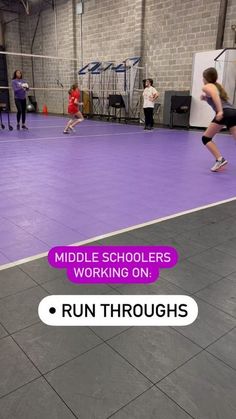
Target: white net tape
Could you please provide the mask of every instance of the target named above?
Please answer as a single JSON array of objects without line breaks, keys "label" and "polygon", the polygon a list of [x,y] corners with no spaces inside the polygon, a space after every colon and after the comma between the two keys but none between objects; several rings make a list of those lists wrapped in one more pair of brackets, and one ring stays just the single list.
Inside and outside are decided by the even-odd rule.
[{"label": "white net tape", "polygon": [[8,88],[10,92],[10,98],[11,108],[14,109],[14,102],[13,93],[11,89],[11,80],[14,72],[17,68],[22,71],[23,77],[29,85],[30,90],[27,94],[35,96],[39,110],[42,110],[43,106],[46,105],[49,112],[63,114],[61,113],[66,113],[67,107],[68,90],[70,86],[78,81],[78,64],[77,60],[63,57],[44,56],[38,55],[25,54],[4,52],[0,52],[6,56],[6,61],[8,76]]}]

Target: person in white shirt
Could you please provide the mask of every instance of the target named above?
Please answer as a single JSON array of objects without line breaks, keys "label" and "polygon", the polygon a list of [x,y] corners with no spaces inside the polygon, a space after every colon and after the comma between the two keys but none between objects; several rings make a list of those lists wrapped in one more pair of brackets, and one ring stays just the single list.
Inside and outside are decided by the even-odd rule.
[{"label": "person in white shirt", "polygon": [[153,80],[151,79],[147,79],[143,82],[145,82],[145,87],[143,93],[143,104],[145,119],[145,125],[144,129],[150,130],[153,128],[154,122],[153,116],[154,106],[155,100],[158,98],[159,94],[155,88],[153,86]]}]

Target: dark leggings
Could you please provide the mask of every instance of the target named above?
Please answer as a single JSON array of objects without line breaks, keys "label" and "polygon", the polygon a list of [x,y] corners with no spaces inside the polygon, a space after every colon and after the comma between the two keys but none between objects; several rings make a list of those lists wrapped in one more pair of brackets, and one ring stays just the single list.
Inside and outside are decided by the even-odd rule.
[{"label": "dark leggings", "polygon": [[22,122],[23,126],[25,124],[26,114],[26,99],[15,99],[15,102],[17,110],[17,124],[21,123],[20,122],[20,121],[22,115]]},{"label": "dark leggings", "polygon": [[148,127],[152,128],[154,124],[153,115],[153,113],[154,109],[152,108],[144,108],[145,120],[145,126]]}]

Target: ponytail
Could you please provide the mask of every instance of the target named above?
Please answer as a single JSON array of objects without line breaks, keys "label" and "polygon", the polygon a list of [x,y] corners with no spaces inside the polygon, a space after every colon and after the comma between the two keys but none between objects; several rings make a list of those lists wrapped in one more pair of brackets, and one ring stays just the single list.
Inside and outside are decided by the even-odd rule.
[{"label": "ponytail", "polygon": [[227,101],[229,99],[228,96],[227,92],[225,90],[222,85],[217,82],[214,83],[217,88],[219,92],[220,98],[225,101]]},{"label": "ponytail", "polygon": [[221,99],[226,101],[229,99],[227,93],[223,87],[222,85],[217,82],[218,76],[218,74],[215,68],[211,67],[204,70],[203,75],[204,79],[209,83],[210,83],[214,84],[217,88]]}]

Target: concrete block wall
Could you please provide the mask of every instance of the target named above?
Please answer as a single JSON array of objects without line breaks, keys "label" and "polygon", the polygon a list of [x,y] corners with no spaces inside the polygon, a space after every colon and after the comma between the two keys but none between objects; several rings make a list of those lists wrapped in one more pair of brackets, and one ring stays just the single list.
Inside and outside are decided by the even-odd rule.
[{"label": "concrete block wall", "polygon": [[[65,86],[66,91],[64,93],[61,88],[57,91],[30,91],[30,95],[35,93],[39,108],[42,111],[43,104],[47,104],[49,112],[58,113],[66,112],[68,93],[67,95],[68,86],[72,84],[75,80],[76,69],[71,58],[74,58],[73,37],[73,2],[70,0],[57,0],[55,13],[50,6],[46,6],[42,11],[32,48],[32,42],[39,15],[31,15],[21,14],[19,19],[7,25],[5,35],[7,51],[50,56],[61,56],[69,59],[65,60],[53,60],[37,58],[32,59],[25,57],[9,56],[7,59],[8,66],[9,86],[11,83],[11,79],[13,72],[16,68],[22,69],[24,77],[28,81],[30,86],[34,86],[40,88],[58,88],[57,79]],[[4,18],[5,21],[11,20],[13,15],[5,13]],[[15,107],[12,92],[11,95],[11,108],[15,111]]]},{"label": "concrete block wall", "polygon": [[236,1],[234,0],[229,0],[228,5],[226,20],[224,36],[224,47],[236,47],[236,44],[234,43],[235,39],[235,32],[232,31],[231,27],[232,25],[236,25]]},{"label": "concrete block wall", "polygon": [[[77,48],[77,56],[81,66],[93,61],[113,61],[117,63],[121,63],[128,58],[141,55],[141,42],[142,34],[141,30],[142,24],[142,7],[143,1],[139,0],[130,0],[128,3],[127,0],[92,0],[84,2],[84,13],[82,17],[82,52],[81,49],[81,17],[77,15],[75,28],[76,34],[76,39],[78,39]],[[110,78],[110,82],[104,94],[105,99],[111,93],[115,84],[122,92],[124,89],[124,76],[119,73]],[[92,82],[95,95],[98,89],[96,85],[100,82],[99,77],[95,77]],[[84,76],[79,79],[82,86],[88,86],[87,80],[88,76]],[[107,113],[108,100],[102,112]],[[137,95],[136,96],[134,102],[137,102]]]},{"label": "concrete block wall", "polygon": [[[67,87],[75,81],[77,68],[93,60],[114,60],[120,62],[126,58],[142,54],[142,65],[147,64],[149,76],[153,78],[156,86],[160,92],[160,100],[162,104],[165,90],[189,90],[191,86],[192,63],[193,53],[201,51],[215,49],[220,0],[98,0],[85,0],[84,5],[84,13],[82,17],[75,12],[76,0],[55,0],[56,8],[55,13],[51,8],[46,6],[42,12],[33,47],[33,54],[40,54],[67,57],[68,61],[63,62],[35,60],[34,67],[35,86],[56,87],[56,79],[61,80]],[[6,45],[8,50],[14,51],[31,52],[31,44],[38,16],[28,16],[24,15],[21,19],[8,25],[6,35]],[[236,5],[235,0],[229,0],[225,31],[224,47],[233,47],[234,34],[230,26],[236,23]],[[37,98],[41,107],[46,100],[49,111],[62,113],[62,93],[58,92],[49,94],[37,93]],[[9,75],[13,68],[21,65],[29,82],[32,82],[31,62],[25,58],[21,63],[17,58],[14,62],[9,64]],[[66,110],[67,93],[64,93],[64,109]],[[75,57],[79,60],[77,66],[70,59]]]},{"label": "concrete block wall", "polygon": [[[3,14],[3,21],[8,22],[5,27],[5,32],[4,36],[5,40],[5,47],[6,51],[20,53],[22,52],[21,45],[20,29],[19,24],[19,20],[15,20],[18,15],[5,12]],[[13,74],[16,69],[22,69],[22,58],[18,56],[7,55],[7,64],[9,80],[9,84],[11,87],[11,81]],[[15,107],[14,100],[12,92],[10,90],[10,105],[13,110]]]},{"label": "concrete block wall", "polygon": [[[118,1],[114,0],[92,0],[84,2],[83,29],[83,63],[93,60],[114,60],[118,61],[123,60],[129,56],[140,55],[141,37],[140,31],[142,15],[142,1],[138,0],[122,0]],[[80,35],[80,30],[81,20],[78,15],[76,26],[76,32]],[[80,46],[78,42],[78,58]]]},{"label": "concrete block wall", "polygon": [[144,59],[148,66],[150,76],[155,80],[156,87],[160,93],[160,100],[163,104],[164,96],[165,90],[189,90],[191,86],[192,64],[193,54],[196,52],[215,49],[219,8],[219,1],[211,0],[207,1],[199,0],[194,1],[188,0],[166,0],[147,0],[146,5],[145,28],[145,38]]}]

